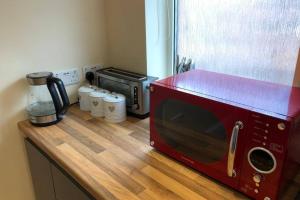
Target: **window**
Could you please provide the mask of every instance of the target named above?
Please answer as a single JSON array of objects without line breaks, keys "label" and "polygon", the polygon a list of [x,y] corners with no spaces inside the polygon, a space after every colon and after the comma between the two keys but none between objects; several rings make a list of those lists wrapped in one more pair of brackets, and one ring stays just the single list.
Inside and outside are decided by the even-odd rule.
[{"label": "window", "polygon": [[175,41],[176,45],[175,49],[176,53],[179,57],[180,62],[183,57],[192,58],[195,68],[241,76],[261,80],[291,85],[293,81],[297,59],[299,55],[300,37],[300,1],[296,0],[232,0],[228,1],[216,0],[177,0],[176,13],[176,34]]}]

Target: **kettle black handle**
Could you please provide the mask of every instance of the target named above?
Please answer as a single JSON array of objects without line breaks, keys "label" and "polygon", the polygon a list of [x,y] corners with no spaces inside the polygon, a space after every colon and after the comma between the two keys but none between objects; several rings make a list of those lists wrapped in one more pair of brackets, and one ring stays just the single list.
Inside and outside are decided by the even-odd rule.
[{"label": "kettle black handle", "polygon": [[[65,114],[70,104],[68,96],[63,83],[61,79],[54,77],[49,77],[47,80],[47,86],[48,88],[54,104],[57,114],[58,117],[61,117],[61,115]],[[56,85],[62,100],[63,105],[62,105],[58,94],[55,86]]]}]

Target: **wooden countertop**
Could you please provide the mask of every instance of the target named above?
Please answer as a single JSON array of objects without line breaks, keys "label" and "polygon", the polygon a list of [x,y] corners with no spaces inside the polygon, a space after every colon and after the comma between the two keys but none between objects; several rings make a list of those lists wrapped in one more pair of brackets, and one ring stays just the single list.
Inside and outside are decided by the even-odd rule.
[{"label": "wooden countertop", "polygon": [[47,127],[34,127],[27,121],[20,122],[18,125],[25,137],[28,137],[73,177],[80,184],[97,199],[108,199],[133,200],[137,199],[148,200],[152,200],[156,199],[161,200],[174,200],[178,199],[197,200],[247,199],[246,197],[215,181],[189,168],[158,152],[149,146],[149,119],[140,120],[135,118],[128,117],[127,121],[119,124],[112,124],[105,122],[103,118],[92,118],[89,113],[80,111],[78,106],[76,105],[71,107],[64,120],[55,125]]}]

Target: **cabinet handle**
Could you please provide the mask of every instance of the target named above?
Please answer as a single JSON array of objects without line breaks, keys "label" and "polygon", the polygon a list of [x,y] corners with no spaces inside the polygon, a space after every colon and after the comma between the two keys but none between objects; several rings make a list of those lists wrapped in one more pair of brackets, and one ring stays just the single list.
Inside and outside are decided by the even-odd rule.
[{"label": "cabinet handle", "polygon": [[231,137],[229,151],[228,156],[227,171],[227,175],[230,177],[235,177],[236,175],[236,173],[234,169],[234,164],[236,151],[237,147],[237,143],[239,131],[241,129],[243,129],[243,123],[241,121],[237,121],[235,124],[235,126],[233,128]]}]

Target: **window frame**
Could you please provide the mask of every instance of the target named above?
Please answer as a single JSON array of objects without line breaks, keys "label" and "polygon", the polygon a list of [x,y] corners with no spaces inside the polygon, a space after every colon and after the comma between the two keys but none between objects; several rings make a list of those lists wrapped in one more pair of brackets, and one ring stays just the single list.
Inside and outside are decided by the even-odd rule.
[{"label": "window frame", "polygon": [[176,61],[177,55],[177,48],[178,42],[177,38],[178,34],[177,30],[178,22],[178,0],[173,0],[173,16],[172,14],[173,20],[173,33],[172,44],[173,42],[172,49],[173,54],[172,61],[172,75],[175,75],[176,73],[176,65],[177,59]]}]

